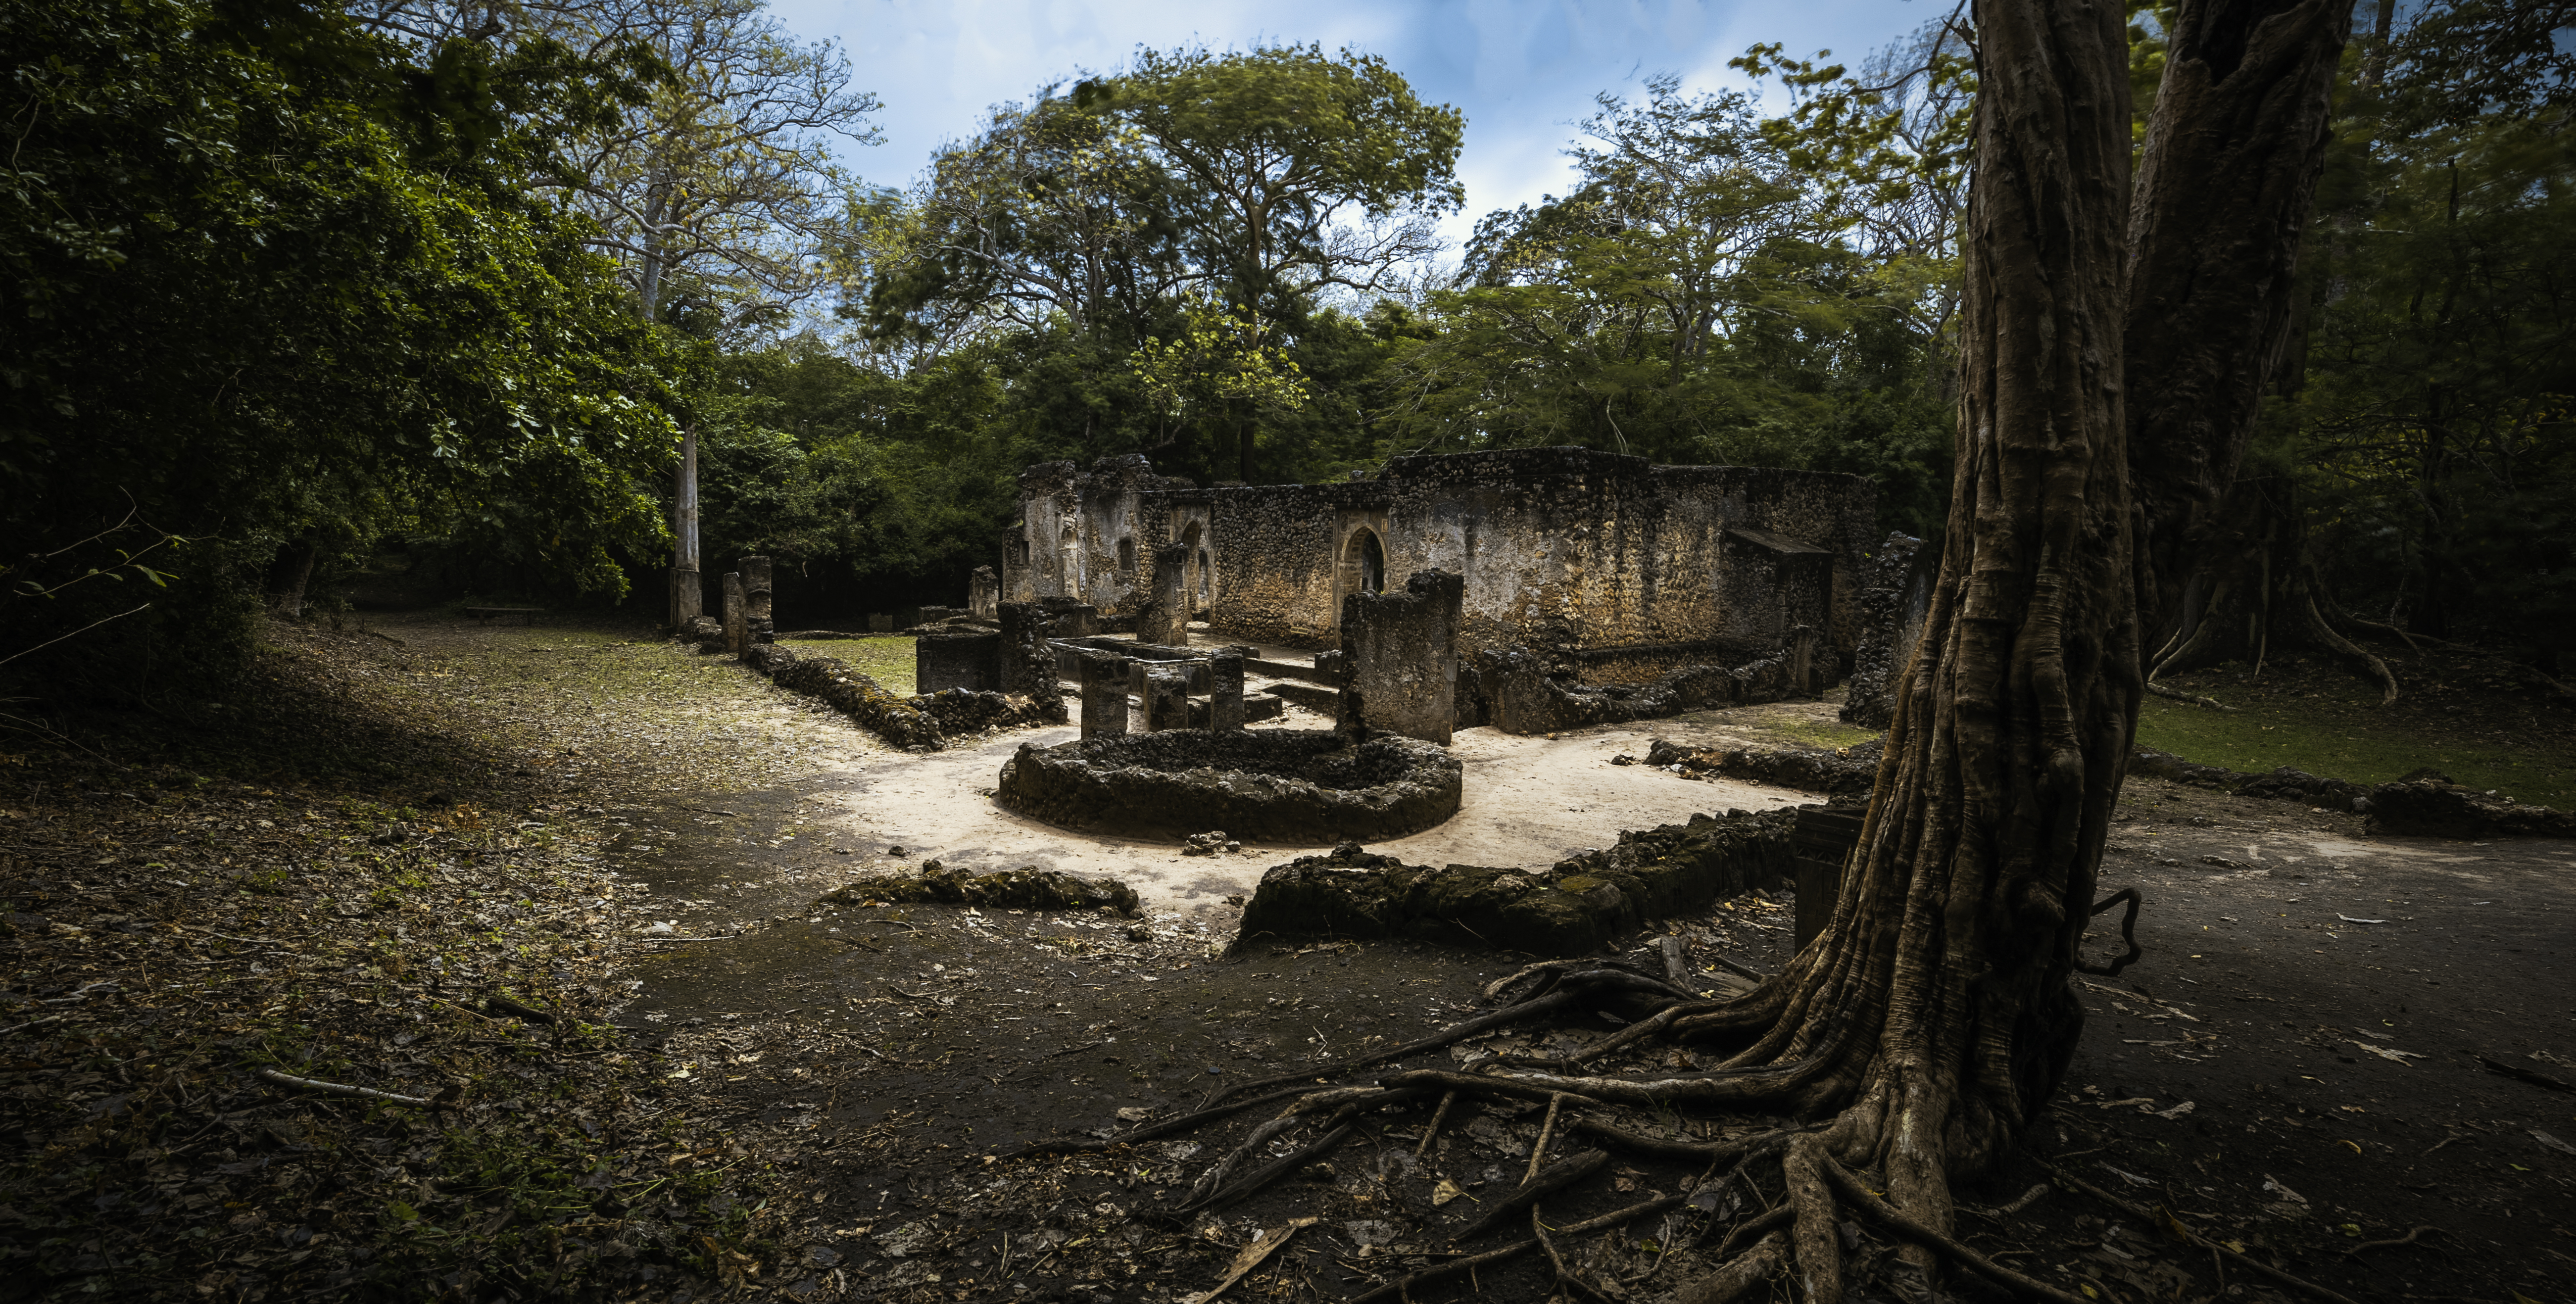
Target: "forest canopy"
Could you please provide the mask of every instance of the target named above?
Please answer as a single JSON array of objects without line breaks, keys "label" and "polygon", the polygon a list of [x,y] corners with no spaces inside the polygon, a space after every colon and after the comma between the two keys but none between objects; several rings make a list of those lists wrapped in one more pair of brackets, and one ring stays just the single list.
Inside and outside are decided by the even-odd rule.
[{"label": "forest canopy", "polygon": [[[1970,177],[1975,31],[1952,18],[1849,63],[1755,46],[1735,64],[1769,91],[1697,90],[1668,75],[1601,97],[1567,140],[1568,192],[1481,216],[1464,247],[1443,248],[1438,223],[1468,203],[1456,170],[1473,125],[1374,54],[1309,45],[1141,49],[1118,69],[1073,69],[963,130],[902,186],[869,186],[848,169],[874,135],[868,69],[789,32],[753,0],[579,0],[472,8],[422,0],[321,8],[275,0],[31,0],[0,11],[13,77],[0,247],[0,454],[13,556],[7,605],[24,649],[8,671],[140,697],[199,695],[243,666],[261,605],[306,583],[321,597],[386,549],[403,549],[451,595],[630,604],[658,617],[674,462],[684,431],[700,444],[706,557],[775,556],[785,602],[816,618],[957,598],[1016,517],[1015,474],[1033,461],[1138,453],[1201,483],[1341,480],[1397,454],[1572,443],[1672,462],[1766,463],[1874,476],[1886,528],[1931,534],[1944,513],[1957,403],[1958,226]],[[2576,622],[2570,246],[2576,243],[2566,1],[2440,0],[2386,14],[2366,3],[2336,86],[2335,127],[2290,334],[2243,477],[2284,553],[2340,611],[2419,633],[2494,641],[2553,666]],[[2137,4],[2128,37],[2142,133],[2164,59],[2161,11]]]}]

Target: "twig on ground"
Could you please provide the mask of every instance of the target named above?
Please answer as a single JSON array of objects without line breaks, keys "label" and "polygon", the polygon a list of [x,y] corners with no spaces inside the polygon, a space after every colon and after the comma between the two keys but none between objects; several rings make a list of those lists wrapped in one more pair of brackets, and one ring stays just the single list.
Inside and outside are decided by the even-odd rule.
[{"label": "twig on ground", "polygon": [[2488,1071],[2533,1085],[2563,1092],[2576,1091],[2576,1087],[2558,1078],[2484,1055],[2475,1055],[2476,1062]]},{"label": "twig on ground", "polygon": [[266,1067],[254,1068],[254,1076],[278,1084],[329,1094],[382,1101],[406,1106],[427,1108],[436,1107],[436,1102],[429,1098],[402,1095],[366,1088],[294,1076]]},{"label": "twig on ground", "polygon": [[2108,1205],[2161,1230],[2178,1234],[2185,1240],[2223,1255],[2251,1271],[2335,1304],[2355,1304],[2349,1298],[2337,1292],[2267,1265],[2247,1255],[2217,1244],[2173,1218],[2159,1219],[2151,1212],[2090,1183],[2069,1174],[2055,1164],[2039,1159],[2039,1166],[2048,1171],[2068,1188],[2080,1191]]},{"label": "twig on ground", "polygon": [[1225,1274],[1216,1285],[1198,1297],[1200,1304],[1207,1304],[1256,1268],[1298,1231],[1319,1221],[1316,1217],[1294,1218],[1278,1230],[1265,1233],[1243,1249],[1229,1265]]},{"label": "twig on ground", "polygon": [[1452,1089],[1445,1092],[1430,1122],[1425,1128],[1414,1152],[1417,1161],[1426,1155],[1441,1125],[1459,1093]]},{"label": "twig on ground", "polygon": [[1594,1286],[1571,1269],[1547,1235],[1547,1230],[1536,1203],[1531,1206],[1531,1225],[1533,1236],[1554,1268],[1558,1285],[1574,1287],[1605,1304],[1622,1304]]},{"label": "twig on ground", "polygon": [[1550,1096],[1541,1129],[1532,1146],[1530,1159],[1525,1169],[1523,1187],[1535,1180],[1544,1162],[1547,1151],[1554,1138],[1560,1110],[1565,1097],[1562,1092]]},{"label": "twig on ground", "polygon": [[2211,698],[2192,694],[2171,688],[2150,678],[2145,685],[2148,690],[2156,695],[2218,711],[2234,713],[2239,709],[2228,706]]},{"label": "twig on ground", "polygon": [[[2419,1238],[2428,1232],[2442,1234],[2444,1230],[2433,1225],[2416,1226],[2403,1237],[2366,1241],[2351,1247],[2345,1251],[2346,1257],[2357,1257],[2362,1251],[2379,1248],[2389,1248],[2420,1243]],[[2424,1247],[2447,1256],[2448,1252],[2429,1244]]]}]

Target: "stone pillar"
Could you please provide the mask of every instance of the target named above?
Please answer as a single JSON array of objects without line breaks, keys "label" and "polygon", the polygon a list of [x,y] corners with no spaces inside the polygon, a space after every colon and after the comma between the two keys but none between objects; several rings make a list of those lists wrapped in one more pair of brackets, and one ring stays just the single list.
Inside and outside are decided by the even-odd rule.
[{"label": "stone pillar", "polygon": [[1039,707],[1042,717],[1060,723],[1069,718],[1059,690],[1055,653],[1049,641],[1054,622],[1049,613],[1033,603],[998,603],[997,616],[1000,627],[1000,692],[1027,697]]},{"label": "stone pillar", "polygon": [[675,476],[674,517],[675,560],[670,577],[670,616],[673,629],[684,633],[694,621],[704,614],[704,592],[700,561],[699,512],[697,489],[697,443],[693,425],[684,430],[682,453]]},{"label": "stone pillar", "polygon": [[975,569],[970,576],[967,610],[974,617],[987,620],[996,618],[1000,592],[1000,581],[993,567],[983,566]]},{"label": "stone pillar", "polygon": [[735,655],[740,656],[747,647],[745,587],[740,573],[736,572],[724,575],[723,614],[726,650]]},{"label": "stone pillar", "polygon": [[1186,664],[1130,661],[1129,686],[1137,700],[1140,716],[1138,732],[1155,732],[1188,727],[1190,666]]},{"label": "stone pillar", "polygon": [[1244,656],[1238,652],[1221,652],[1208,661],[1211,697],[1208,729],[1214,731],[1240,730],[1244,728]]},{"label": "stone pillar", "polygon": [[1086,739],[1101,736],[1124,736],[1128,731],[1129,659],[1116,653],[1085,648],[1078,656],[1081,709],[1081,736]]},{"label": "stone pillar", "polygon": [[1788,643],[1791,692],[1800,698],[1814,698],[1821,695],[1823,688],[1819,652],[1820,641],[1818,631],[1813,625],[1799,624],[1792,629]]},{"label": "stone pillar", "polygon": [[766,645],[774,643],[773,596],[771,560],[767,556],[743,557],[739,563],[744,595],[746,645]]},{"label": "stone pillar", "polygon": [[1146,600],[1137,617],[1137,642],[1179,648],[1188,647],[1189,596],[1186,591],[1186,576],[1190,553],[1188,544],[1175,542],[1156,549],[1146,591]]},{"label": "stone pillar", "polygon": [[1369,731],[1393,733],[1447,745],[1455,729],[1457,664],[1456,640],[1463,599],[1464,577],[1450,570],[1415,571],[1400,594],[1350,594],[1345,596],[1341,624],[1344,708],[1345,726],[1354,723]]}]

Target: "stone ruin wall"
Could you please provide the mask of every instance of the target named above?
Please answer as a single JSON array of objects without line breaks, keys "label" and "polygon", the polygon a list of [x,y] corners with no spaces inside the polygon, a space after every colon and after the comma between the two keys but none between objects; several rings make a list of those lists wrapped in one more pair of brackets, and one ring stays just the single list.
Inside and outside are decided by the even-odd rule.
[{"label": "stone ruin wall", "polygon": [[[1319,647],[1337,635],[1341,598],[1359,587],[1352,543],[1364,529],[1377,535],[1384,553],[1384,588],[1397,591],[1412,572],[1444,569],[1465,575],[1460,651],[1512,644],[1666,650],[1604,665],[1610,683],[1728,652],[1775,649],[1787,633],[1780,608],[1827,611],[1825,640],[1846,660],[1860,637],[1858,578],[1875,540],[1875,487],[1862,477],[1761,468],[1655,466],[1635,457],[1567,447],[1395,458],[1371,481],[1201,489],[1155,473],[1141,455],[1103,460],[1086,473],[1070,463],[1041,464],[1022,475],[1024,532],[1007,550],[1001,588],[1007,600],[1075,596],[1108,614],[1131,615],[1145,603],[1154,548],[1199,527],[1209,573],[1191,572],[1193,606],[1203,592],[1215,627],[1265,642]],[[1133,565],[1121,566],[1120,539],[1132,540]]]}]

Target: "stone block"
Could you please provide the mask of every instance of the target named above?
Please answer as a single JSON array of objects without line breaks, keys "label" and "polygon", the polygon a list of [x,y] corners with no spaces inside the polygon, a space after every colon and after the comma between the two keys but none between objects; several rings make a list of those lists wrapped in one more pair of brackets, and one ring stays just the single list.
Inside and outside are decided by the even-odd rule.
[{"label": "stone block", "polygon": [[916,694],[928,694],[958,687],[971,692],[999,691],[1002,640],[997,633],[927,635],[916,639]]},{"label": "stone block", "polygon": [[983,566],[975,569],[970,575],[967,610],[976,617],[983,619],[995,619],[1000,598],[1000,581],[994,567]]},{"label": "stone block", "polygon": [[1209,658],[1206,663],[1210,697],[1207,727],[1216,730],[1241,730],[1245,724],[1244,657],[1238,652],[1225,652]]},{"label": "stone block", "polygon": [[1344,723],[1445,745],[1451,741],[1456,721],[1457,636],[1464,590],[1463,578],[1456,571],[1415,571],[1400,594],[1355,593],[1345,596],[1341,624]]},{"label": "stone block", "polygon": [[1054,618],[1053,636],[1059,638],[1085,638],[1100,633],[1096,607],[1073,598],[1057,596],[1036,599],[1037,605]]},{"label": "stone block", "polygon": [[1081,737],[1124,736],[1129,728],[1129,659],[1114,653],[1082,648],[1076,652],[1081,706]]},{"label": "stone block", "polygon": [[745,645],[769,645],[775,642],[774,601],[771,559],[761,556],[743,557],[739,563],[744,600]]},{"label": "stone block", "polygon": [[894,615],[890,613],[878,613],[867,616],[868,632],[879,634],[891,634],[897,628]]},{"label": "stone block", "polygon": [[723,576],[723,619],[725,631],[725,650],[735,655],[740,656],[747,648],[745,591],[742,577],[737,571]]},{"label": "stone block", "polygon": [[1129,665],[1129,690],[1136,699],[1138,714],[1137,732],[1149,733],[1189,727],[1189,686],[1192,667],[1184,663],[1154,663],[1131,661]]}]

